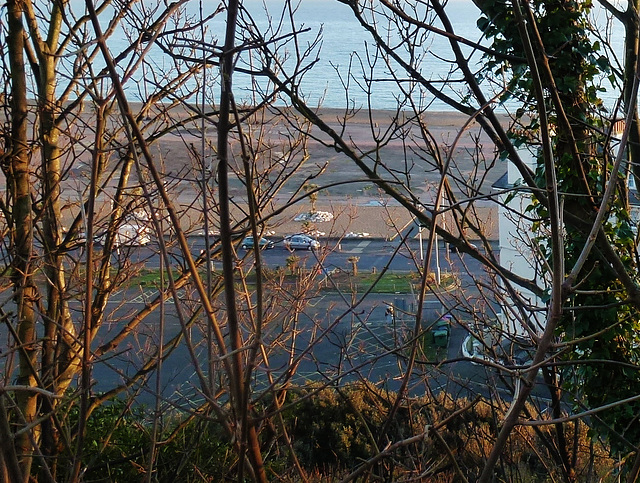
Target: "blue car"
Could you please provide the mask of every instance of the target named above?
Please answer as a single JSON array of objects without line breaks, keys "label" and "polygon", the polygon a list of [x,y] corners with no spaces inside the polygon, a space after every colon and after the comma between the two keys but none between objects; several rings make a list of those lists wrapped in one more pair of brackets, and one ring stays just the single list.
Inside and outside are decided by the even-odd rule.
[{"label": "blue car", "polygon": [[[255,244],[252,236],[247,236],[242,240],[241,244],[241,248],[246,250],[249,249],[253,249]],[[259,245],[260,249],[270,249],[275,246],[274,242],[266,238],[260,238]]]}]

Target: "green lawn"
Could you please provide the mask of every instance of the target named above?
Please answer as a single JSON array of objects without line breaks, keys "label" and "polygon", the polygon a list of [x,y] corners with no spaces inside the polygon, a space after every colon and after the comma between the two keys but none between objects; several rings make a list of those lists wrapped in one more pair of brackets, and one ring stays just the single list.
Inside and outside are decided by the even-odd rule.
[{"label": "green lawn", "polygon": [[356,277],[345,271],[331,274],[331,281],[327,280],[325,283],[325,290],[335,290],[336,288],[343,291],[349,291],[354,290],[358,292],[364,292],[373,286],[371,292],[376,293],[410,293],[412,286],[418,283],[417,274],[413,273],[393,273],[387,272],[378,280],[379,274],[368,272],[364,273],[360,272]]},{"label": "green lawn", "polygon": [[[330,275],[333,281],[325,281],[325,290],[334,290],[336,287],[345,291],[353,289],[361,293],[366,291],[373,286],[371,293],[411,293],[419,290],[419,286],[421,282],[419,275],[414,272],[386,272],[383,276],[379,278],[379,274],[368,272],[361,272],[356,276],[344,271]],[[441,287],[450,287],[455,281],[454,277],[450,274],[443,274],[441,278]],[[432,287],[435,283],[433,277],[428,281]]]},{"label": "green lawn", "polygon": [[[367,271],[360,271],[356,277],[347,271],[338,271],[331,274],[330,278],[318,277],[318,281],[321,285],[321,289],[325,291],[333,291],[337,290],[348,292],[355,291],[362,293],[370,289],[372,293],[412,293],[419,289],[420,279],[416,272],[386,272],[381,278],[378,274]],[[130,278],[131,286],[154,287],[159,286],[160,274],[158,270],[142,269],[137,276]],[[266,277],[282,277],[284,283],[293,283],[299,275],[292,275],[287,269],[286,273],[265,272]],[[441,287],[451,287],[455,282],[455,277],[448,273],[442,275]],[[255,279],[255,272],[248,276],[249,286]],[[431,280],[432,286],[435,282]]]}]

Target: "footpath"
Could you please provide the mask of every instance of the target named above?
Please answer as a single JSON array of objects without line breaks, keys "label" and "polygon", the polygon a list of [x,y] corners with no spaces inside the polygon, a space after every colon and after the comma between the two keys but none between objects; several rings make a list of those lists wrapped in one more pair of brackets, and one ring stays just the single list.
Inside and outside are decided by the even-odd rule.
[{"label": "footpath", "polygon": [[[404,207],[394,204],[382,205],[378,200],[363,198],[344,200],[325,200],[317,205],[316,210],[333,214],[333,218],[328,221],[311,223],[298,220],[300,214],[309,209],[308,205],[301,204],[299,210],[286,210],[285,213],[275,218],[269,227],[270,235],[283,236],[308,231],[311,227],[320,237],[345,238],[357,237],[392,240],[412,226],[414,226],[414,237],[418,237],[418,229],[413,218]],[[496,205],[485,202],[477,207],[478,216],[489,240],[498,240],[498,213]],[[446,226],[452,226],[446,215],[441,221]]]}]

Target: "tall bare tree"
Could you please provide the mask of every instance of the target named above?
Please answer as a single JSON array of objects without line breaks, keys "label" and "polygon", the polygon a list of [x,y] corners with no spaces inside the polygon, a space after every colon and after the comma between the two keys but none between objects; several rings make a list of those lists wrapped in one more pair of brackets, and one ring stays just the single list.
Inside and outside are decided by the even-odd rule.
[{"label": "tall bare tree", "polygon": [[[34,458],[39,458],[38,471],[42,479],[78,479],[86,470],[83,455],[83,437],[90,414],[101,404],[138,385],[180,346],[190,353],[207,402],[237,442],[240,464],[255,478],[265,480],[247,393],[253,364],[245,360],[245,346],[251,349],[251,360],[262,356],[259,333],[245,341],[238,320],[233,306],[221,317],[219,293],[227,293],[230,305],[255,304],[248,288],[244,299],[235,302],[233,268],[228,269],[226,292],[219,274],[211,274],[211,262],[218,257],[218,241],[212,239],[204,255],[192,254],[186,237],[206,216],[210,227],[222,233],[224,267],[236,264],[235,240],[251,228],[257,237],[269,215],[261,212],[303,159],[291,155],[302,148],[294,138],[278,149],[284,159],[291,159],[283,173],[272,178],[273,186],[253,188],[256,177],[270,174],[247,164],[234,172],[246,185],[252,199],[250,212],[230,215],[228,193],[216,201],[203,150],[190,149],[191,141],[185,138],[186,164],[165,166],[166,135],[195,130],[205,150],[221,152],[231,141],[221,134],[217,148],[206,143],[204,126],[218,126],[223,118],[229,127],[260,120],[261,103],[250,109],[237,108],[232,97],[223,98],[224,115],[219,119],[215,91],[215,67],[226,65],[225,80],[230,83],[234,54],[234,8],[229,8],[228,54],[221,56],[215,48],[215,37],[200,37],[220,9],[193,19],[184,1],[164,7],[132,2],[111,11],[109,1],[84,9],[65,1],[43,6],[37,2],[18,2],[6,5],[8,44],[4,51],[9,61],[5,97],[10,103],[6,118],[3,173],[7,182],[5,216],[11,231],[11,251],[8,258],[16,317],[6,317],[10,343],[4,354],[7,381],[15,376],[17,384],[3,389],[3,474],[15,482],[29,479]],[[125,284],[143,265],[130,261],[136,245],[147,241],[154,238],[167,266],[168,285],[141,310],[121,320],[120,330],[105,338],[106,328],[114,314],[108,309],[117,290],[135,290]],[[149,332],[149,353],[141,353],[135,371],[95,394],[96,365],[131,342],[132,333],[144,338],[144,318],[160,312],[163,325],[168,295],[183,302],[174,315],[182,328],[168,340],[158,340]],[[177,194],[190,182],[215,206],[204,213],[193,207],[197,197],[183,204]],[[115,32],[127,36],[131,44],[114,56],[107,47]],[[214,346],[207,366],[197,357],[195,344]],[[219,181],[234,163],[220,152]],[[255,329],[275,316],[258,309]],[[59,454],[72,454],[71,463],[58,470]],[[244,159],[249,159],[254,142],[243,144]],[[204,325],[194,341],[191,327],[198,322]],[[177,254],[185,263],[181,270],[170,262]],[[73,406],[79,406],[77,421],[67,419]],[[203,283],[200,267],[209,269],[209,284]],[[232,395],[233,409],[227,408],[223,394]],[[134,105],[125,89],[132,89],[138,102]],[[226,367],[226,379],[215,376]],[[187,295],[196,292],[201,303]],[[248,143],[245,133],[236,139]],[[158,56],[169,61],[159,66]]]},{"label": "tall bare tree", "polygon": [[[336,1],[372,41],[339,76],[348,100],[357,88],[364,105],[326,111],[305,104],[305,77],[320,76],[321,35],[296,22],[297,3],[282,2],[263,25],[252,5],[237,1],[206,11],[206,2],[184,1],[167,4],[147,2],[88,2],[81,8],[70,2],[8,2],[2,12],[6,17],[3,172],[7,186],[2,206],[10,234],[11,249],[4,262],[12,297],[4,302],[8,345],[2,352],[5,374],[0,400],[0,441],[4,479],[80,480],[95,470],[94,448],[107,455],[111,440],[142,398],[153,401],[150,423],[135,421],[142,433],[153,433],[141,456],[123,455],[142,479],[159,478],[161,452],[191,424],[197,425],[193,446],[204,445],[211,426],[231,451],[225,479],[267,481],[271,462],[293,481],[310,481],[318,471],[303,461],[317,442],[305,440],[304,413],[287,420],[292,411],[332,394],[353,412],[345,420],[311,421],[314,429],[327,422],[330,434],[345,429],[333,452],[355,432],[362,451],[353,467],[337,466],[329,477],[384,479],[445,477],[489,481],[497,471],[504,480],[518,481],[521,467],[511,459],[524,444],[535,464],[569,482],[594,473],[595,462],[606,460],[594,443],[584,448],[586,426],[609,438],[607,444],[626,457],[636,452],[635,393],[581,394],[577,387],[610,369],[635,388],[637,365],[632,333],[637,323],[637,247],[628,210],[624,157],[635,115],[634,53],[624,58],[624,112],[628,127],[616,149],[612,134],[617,117],[599,107],[598,84],[607,67],[590,42],[588,11],[575,2],[478,2],[484,16],[476,38],[459,37],[449,18],[455,3]],[[368,320],[379,308],[370,293],[344,292],[330,280],[336,302],[321,315],[306,308],[324,271],[323,252],[302,259],[294,277],[267,267],[258,245],[246,253],[236,249],[245,234],[257,241],[286,214],[324,193],[343,185],[375,186],[385,202],[392,201],[428,230],[427,257],[413,259],[420,281],[413,308],[395,308],[392,341],[380,340],[373,358],[364,362],[354,330],[370,330]],[[456,365],[469,362],[428,356],[422,347],[434,322],[423,316],[428,297],[436,299],[453,328],[465,328],[491,383],[480,399],[466,399],[476,389],[456,376]],[[532,272],[517,271],[497,253],[487,229],[487,206],[503,209],[530,232],[519,236],[521,257],[531,261]],[[432,122],[434,98],[462,114],[466,123],[453,139],[441,140]],[[436,286],[430,276],[439,237],[461,254],[449,256],[459,284]],[[124,408],[96,445],[88,444],[94,417],[102,406]],[[394,392],[365,377],[373,361],[394,357]],[[150,292],[140,276],[149,260],[136,260],[138,244],[149,242],[161,267]],[[395,91],[396,108],[380,115],[373,107],[379,83]],[[520,180],[497,194],[491,186],[509,167]],[[300,366],[315,366],[314,384],[296,388]],[[170,365],[187,368],[187,382],[171,390]],[[407,247],[414,232],[396,225],[398,244],[391,258]],[[324,177],[338,162],[355,169],[332,183]],[[320,343],[334,348],[337,362],[318,360],[314,350]],[[428,77],[427,60],[445,63],[446,78]],[[529,396],[542,373],[549,400]],[[633,18],[607,5],[634,36]],[[186,457],[174,466],[173,480],[186,476]],[[342,382],[352,379],[365,380],[356,396]],[[173,424],[167,431],[164,409],[172,407]],[[191,234],[202,236],[206,245],[192,248]],[[432,38],[444,39],[437,52],[429,49]],[[123,49],[115,47],[118,35],[128,39]],[[525,193],[520,210],[510,202]],[[509,350],[530,351],[523,360]],[[124,398],[124,406],[106,404]]]}]

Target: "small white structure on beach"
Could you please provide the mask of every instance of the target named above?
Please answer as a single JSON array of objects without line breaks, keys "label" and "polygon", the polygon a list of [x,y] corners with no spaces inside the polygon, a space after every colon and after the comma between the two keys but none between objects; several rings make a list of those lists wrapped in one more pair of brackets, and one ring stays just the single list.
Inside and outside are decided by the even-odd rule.
[{"label": "small white structure on beach", "polygon": [[138,222],[127,223],[120,226],[117,231],[114,244],[116,247],[127,246],[145,246],[151,242],[149,226]]}]

